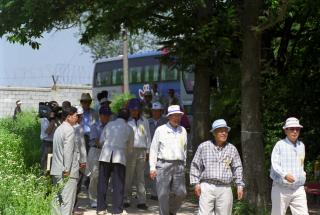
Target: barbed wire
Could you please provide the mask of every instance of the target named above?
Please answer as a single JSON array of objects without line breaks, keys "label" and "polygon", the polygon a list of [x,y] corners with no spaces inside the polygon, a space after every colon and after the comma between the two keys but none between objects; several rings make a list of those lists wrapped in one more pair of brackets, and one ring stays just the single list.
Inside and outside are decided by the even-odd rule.
[{"label": "barbed wire", "polygon": [[52,77],[53,75],[57,81],[57,85],[71,85],[92,84],[93,68],[88,67],[79,65],[63,64],[58,64],[54,65],[49,65],[38,67],[18,68],[14,68],[10,73],[5,71],[4,74],[0,74],[0,80],[1,85],[20,86],[52,86],[53,82]]}]

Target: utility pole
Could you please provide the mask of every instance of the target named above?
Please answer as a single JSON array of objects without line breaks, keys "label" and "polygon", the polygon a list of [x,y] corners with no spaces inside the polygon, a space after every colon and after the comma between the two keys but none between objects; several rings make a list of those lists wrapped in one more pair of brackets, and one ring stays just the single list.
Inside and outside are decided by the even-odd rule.
[{"label": "utility pole", "polygon": [[130,93],[129,88],[129,81],[128,64],[128,41],[127,30],[124,25],[125,24],[122,24],[123,42],[123,69],[124,93]]}]

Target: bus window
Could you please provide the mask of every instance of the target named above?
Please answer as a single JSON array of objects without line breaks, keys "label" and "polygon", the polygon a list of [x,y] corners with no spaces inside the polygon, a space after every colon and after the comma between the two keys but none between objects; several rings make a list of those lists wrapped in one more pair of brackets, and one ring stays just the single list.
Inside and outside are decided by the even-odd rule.
[{"label": "bus window", "polygon": [[122,85],[123,81],[123,72],[122,68],[115,68],[117,69],[113,69],[112,76],[112,85]]},{"label": "bus window", "polygon": [[175,68],[170,68],[166,65],[162,65],[161,74],[161,81],[180,80],[179,79],[179,73],[177,69]]},{"label": "bus window", "polygon": [[145,75],[144,80],[145,82],[149,82],[158,81],[159,77],[159,65],[146,65],[145,68],[144,73]]},{"label": "bus window", "polygon": [[132,83],[141,83],[143,81],[142,78],[142,71],[143,73],[142,67],[131,67],[129,71],[129,82]]},{"label": "bus window", "polygon": [[112,73],[109,71],[104,71],[102,72],[98,72],[97,74],[96,81],[95,85],[99,87],[100,86],[107,86],[111,85],[111,77]]}]

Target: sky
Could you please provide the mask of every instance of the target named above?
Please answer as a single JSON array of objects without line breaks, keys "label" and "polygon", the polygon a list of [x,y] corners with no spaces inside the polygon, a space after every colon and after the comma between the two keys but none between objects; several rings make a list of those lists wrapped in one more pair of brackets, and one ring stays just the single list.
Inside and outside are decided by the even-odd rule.
[{"label": "sky", "polygon": [[65,85],[74,85],[91,84],[94,64],[89,52],[84,52],[84,47],[78,43],[79,37],[76,29],[70,29],[57,32],[57,31],[44,34],[42,39],[37,41],[41,43],[40,50],[34,50],[28,45],[13,44],[8,42],[4,38],[0,39],[0,86],[34,87],[51,87],[53,84],[52,75],[58,80],[56,84]]}]

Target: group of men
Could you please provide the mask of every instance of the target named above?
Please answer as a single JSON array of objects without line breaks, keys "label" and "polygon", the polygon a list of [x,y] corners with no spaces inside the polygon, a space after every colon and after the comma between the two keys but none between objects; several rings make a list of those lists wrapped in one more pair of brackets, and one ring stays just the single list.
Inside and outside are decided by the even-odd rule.
[{"label": "group of men", "polygon": [[[75,204],[80,175],[86,175],[90,177],[89,194],[91,206],[96,208],[98,214],[107,214],[107,192],[110,180],[112,185],[112,214],[125,214],[124,208],[132,206],[132,184],[136,187],[137,208],[141,210],[147,210],[146,195],[145,171],[149,173],[151,199],[158,200],[160,215],[167,215],[177,214],[187,194],[185,180],[187,149],[187,131],[181,124],[181,119],[184,114],[179,105],[169,105],[164,118],[162,104],[156,101],[152,105],[151,118],[147,119],[143,114],[143,103],[138,99],[130,99],[126,107],[120,109],[117,114],[112,114],[109,107],[110,102],[104,97],[100,99],[99,118],[95,117],[95,112],[90,108],[91,98],[89,94],[83,94],[80,101],[82,108],[70,106],[63,108],[62,112],[63,122],[55,130],[53,137],[53,155],[51,173],[54,183],[63,185],[55,200],[53,210],[54,214],[71,214]],[[238,200],[243,199],[244,191],[243,170],[241,160],[237,148],[227,141],[228,135],[231,129],[223,118],[213,121],[211,132],[213,138],[200,144],[191,163],[190,174],[190,182],[194,187],[195,194],[199,199],[199,215],[210,214],[231,215],[232,211],[233,197],[231,186],[235,183]],[[301,126],[298,119],[292,117],[287,120],[283,128],[287,137],[278,142],[273,149],[271,162],[272,166],[270,175],[273,180],[272,197],[272,215],[285,215],[288,205],[294,214],[304,215],[308,213],[305,190],[303,186],[306,178],[303,166],[305,153],[303,143],[298,139]]]}]

